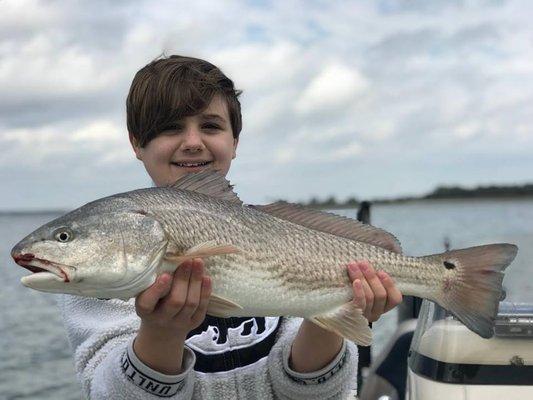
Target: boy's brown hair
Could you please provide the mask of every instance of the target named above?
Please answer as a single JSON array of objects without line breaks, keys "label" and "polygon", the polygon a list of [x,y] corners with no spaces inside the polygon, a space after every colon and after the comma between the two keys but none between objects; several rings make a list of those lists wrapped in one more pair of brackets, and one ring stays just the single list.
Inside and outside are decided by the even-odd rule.
[{"label": "boy's brown hair", "polygon": [[241,92],[235,89],[232,81],[216,66],[204,60],[195,58],[176,55],[156,59],[138,71],[132,82],[126,102],[127,120],[127,126],[131,140],[136,146],[143,147],[160,133],[172,126],[179,120],[185,117],[198,114],[208,106],[215,95],[220,95],[226,101],[234,138],[238,138],[242,128],[241,106],[238,98]]}]

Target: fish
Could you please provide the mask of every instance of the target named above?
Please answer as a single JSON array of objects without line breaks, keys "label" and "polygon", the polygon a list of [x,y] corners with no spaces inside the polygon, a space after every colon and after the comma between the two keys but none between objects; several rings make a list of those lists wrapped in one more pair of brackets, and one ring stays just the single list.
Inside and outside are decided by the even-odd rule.
[{"label": "fish", "polygon": [[502,289],[503,272],[516,256],[519,247],[506,243],[491,244],[417,257],[404,255],[397,237],[385,230],[342,216],[284,202],[262,205],[246,205],[241,201],[228,180],[217,171],[206,170],[185,175],[172,185],[133,190],[93,201],[38,228],[15,245],[11,253],[15,262],[34,273],[21,278],[21,284],[36,290],[105,299],[115,298],[125,300],[136,296],[155,282],[162,273],[175,271],[183,261],[198,258],[204,259],[206,272],[212,278],[212,290],[207,313],[219,317],[272,316],[292,316],[305,318],[319,326],[361,345],[369,345],[372,339],[371,330],[362,310],[354,304],[352,286],[345,265],[356,260],[368,260],[376,271],[383,270],[389,274],[402,294],[428,299],[448,310],[470,329],[485,339],[493,336],[495,318]]}]

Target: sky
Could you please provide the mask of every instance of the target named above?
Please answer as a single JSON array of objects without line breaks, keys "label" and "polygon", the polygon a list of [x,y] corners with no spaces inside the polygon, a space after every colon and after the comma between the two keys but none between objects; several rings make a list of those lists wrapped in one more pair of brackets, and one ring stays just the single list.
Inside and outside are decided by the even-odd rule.
[{"label": "sky", "polygon": [[404,0],[332,1],[103,1],[0,0],[0,210],[71,209],[100,197],[152,185],[150,180],[129,146],[125,120],[125,98],[135,72],[160,54],[179,54],[203,58],[219,66],[243,92],[241,99],[244,124],[236,159],[228,176],[244,203],[265,203],[280,199],[299,201],[334,196],[341,201],[353,196],[359,200],[426,194],[440,185],[475,186],[493,184],[505,185],[533,183],[533,1]]}]

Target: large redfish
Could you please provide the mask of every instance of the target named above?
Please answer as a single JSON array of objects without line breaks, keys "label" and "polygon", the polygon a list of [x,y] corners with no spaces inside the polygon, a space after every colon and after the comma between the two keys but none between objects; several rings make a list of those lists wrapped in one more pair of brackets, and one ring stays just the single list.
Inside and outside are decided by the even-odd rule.
[{"label": "large redfish", "polygon": [[212,277],[213,287],[208,313],[219,316],[300,316],[363,345],[371,343],[371,333],[366,320],[352,301],[351,283],[345,265],[354,260],[369,260],[375,269],[389,272],[402,294],[430,299],[450,311],[469,328],[483,337],[493,336],[493,323],[498,307],[504,270],[515,257],[518,248],[511,244],[493,244],[420,257],[402,256],[399,242],[389,233],[351,219],[285,203],[277,203],[265,206],[247,206],[241,202],[223,176],[211,170],[184,176],[170,187],[142,189],[115,195],[89,203],[37,229],[13,248],[12,255],[16,262],[35,273],[22,278],[22,283],[33,289],[101,298],[131,298],[150,286],[161,272],[175,270],[177,265],[185,260],[197,257],[204,258],[207,272]]}]

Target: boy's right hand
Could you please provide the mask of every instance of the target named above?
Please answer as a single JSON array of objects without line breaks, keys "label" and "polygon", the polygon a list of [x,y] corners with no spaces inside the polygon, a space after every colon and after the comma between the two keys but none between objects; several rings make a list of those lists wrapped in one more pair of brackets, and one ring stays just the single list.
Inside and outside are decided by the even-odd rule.
[{"label": "boy's right hand", "polygon": [[191,261],[186,261],[179,266],[173,275],[166,273],[160,275],[154,284],[137,296],[135,304],[137,313],[141,320],[141,330],[156,332],[159,337],[172,337],[184,340],[189,332],[199,326],[205,318],[211,292],[211,282],[210,277],[204,275],[204,261],[198,258]]},{"label": "boy's right hand", "polygon": [[137,313],[141,319],[141,325],[133,344],[133,348],[138,358],[149,367],[164,374],[175,375],[182,372],[182,363],[184,351],[184,343],[188,333],[202,323],[205,318],[211,290],[211,281],[209,277],[204,275],[204,263],[200,258],[182,263],[172,275],[165,273],[158,277],[155,283],[137,296],[135,305]]}]

